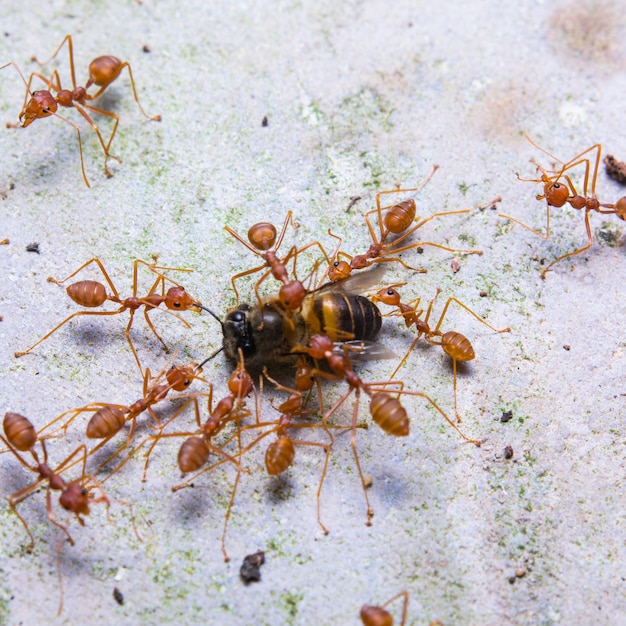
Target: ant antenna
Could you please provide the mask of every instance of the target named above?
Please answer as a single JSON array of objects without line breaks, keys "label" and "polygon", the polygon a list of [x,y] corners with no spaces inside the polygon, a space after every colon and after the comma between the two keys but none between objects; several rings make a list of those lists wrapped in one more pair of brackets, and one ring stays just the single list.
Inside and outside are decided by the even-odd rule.
[{"label": "ant antenna", "polygon": [[213,359],[216,355],[223,351],[224,347],[222,346],[198,365],[196,367],[196,371],[201,371],[203,366],[209,361]]},{"label": "ant antenna", "polygon": [[206,311],[218,321],[222,328],[222,330],[224,329],[224,325],[220,317],[214,312],[208,308],[202,305],[197,305],[198,307],[199,308]]}]

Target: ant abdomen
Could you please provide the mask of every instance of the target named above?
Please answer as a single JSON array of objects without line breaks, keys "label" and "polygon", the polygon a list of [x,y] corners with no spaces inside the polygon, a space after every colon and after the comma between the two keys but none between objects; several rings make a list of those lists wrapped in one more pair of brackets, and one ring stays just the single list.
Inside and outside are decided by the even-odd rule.
[{"label": "ant abdomen", "polygon": [[390,613],[381,607],[364,605],[361,609],[360,616],[362,621],[365,626],[393,626],[393,618]]},{"label": "ant abdomen", "polygon": [[101,439],[111,437],[117,433],[125,425],[126,412],[125,408],[121,408],[114,405],[105,405],[92,415],[88,423],[86,431],[86,437],[94,439]]},{"label": "ant abdomen", "polygon": [[210,453],[210,449],[205,440],[199,437],[193,436],[184,441],[179,451],[178,458],[178,464],[181,472],[186,473],[195,471],[201,468],[207,461]]},{"label": "ant abdomen", "polygon": [[388,434],[395,436],[407,436],[409,433],[409,421],[406,411],[397,398],[393,397],[386,393],[382,392],[374,395],[370,404],[370,412],[374,421]]},{"label": "ant abdomen", "polygon": [[89,280],[85,280],[71,284],[66,288],[66,292],[73,301],[81,306],[88,307],[96,307],[102,305],[107,299],[107,293],[104,285],[96,281]]},{"label": "ant abdomen", "polygon": [[4,417],[3,426],[5,434],[9,442],[13,447],[22,452],[29,451],[35,444],[37,437],[35,429],[29,419],[17,413],[7,412]]},{"label": "ant abdomen", "polygon": [[121,60],[111,55],[105,55],[96,58],[89,64],[89,79],[87,85],[90,86],[94,84],[98,86],[104,86],[113,82],[119,74],[123,65]]},{"label": "ant abdomen", "polygon": [[409,228],[415,218],[416,210],[416,205],[414,199],[408,199],[397,204],[387,211],[383,220],[385,228],[390,232],[394,234],[401,234]]},{"label": "ant abdomen", "polygon": [[448,331],[441,336],[442,341],[441,344],[442,348],[446,354],[456,361],[469,361],[475,359],[475,353],[470,340],[460,333],[453,331]]},{"label": "ant abdomen", "polygon": [[268,474],[273,475],[278,475],[287,469],[292,463],[295,457],[295,448],[289,437],[285,435],[270,444],[267,449],[265,457],[265,463]]},{"label": "ant abdomen", "polygon": [[276,228],[272,223],[262,222],[253,225],[248,232],[248,239],[253,246],[258,250],[265,251],[269,250],[274,244],[276,240],[277,234]]}]

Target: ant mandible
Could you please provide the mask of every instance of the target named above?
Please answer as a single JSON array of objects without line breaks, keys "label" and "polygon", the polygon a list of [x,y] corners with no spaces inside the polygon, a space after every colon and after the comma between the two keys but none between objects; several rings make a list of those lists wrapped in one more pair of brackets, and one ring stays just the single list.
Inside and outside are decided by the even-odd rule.
[{"label": "ant mandible", "polygon": [[[15,62],[10,62],[0,67],[0,70],[11,65],[16,69],[26,87],[24,102],[19,118],[21,127],[27,127],[35,120],[54,116],[69,124],[77,131],[82,175],[86,186],[91,187],[85,171],[80,130],[76,124],[57,113],[59,106],[76,109],[96,134],[105,155],[104,170],[107,177],[112,176],[107,164],[110,157],[121,163],[121,159],[110,153],[110,147],[117,131],[120,116],[112,112],[93,106],[90,102],[97,99],[119,76],[123,70],[127,67],[134,97],[143,116],[152,121],[161,121],[161,115],[149,116],[144,110],[138,97],[130,64],[110,55],[97,57],[89,64],[89,77],[84,87],[76,84],[72,37],[67,35],[47,62],[41,63],[34,56],[33,60],[42,66],[52,61],[67,43],[72,84],[72,90],[62,88],[58,70],[54,70],[48,79],[39,72],[32,72],[27,81]],[[114,124],[110,137],[106,142],[88,111],[114,119]],[[33,78],[38,78],[46,84],[46,89],[30,92]],[[100,89],[94,94],[90,94],[87,90],[94,85]]]},{"label": "ant mandible", "polygon": [[[536,230],[517,219],[505,214],[498,215],[520,225],[546,240],[550,237],[550,207],[560,208],[567,204],[577,210],[585,210],[584,220],[587,237],[587,243],[582,247],[559,257],[548,265],[541,273],[541,278],[545,279],[546,273],[557,263],[565,259],[579,254],[589,249],[592,245],[593,239],[589,219],[589,212],[594,211],[601,214],[616,214],[621,220],[626,220],[626,195],[613,203],[600,203],[596,196],[596,186],[602,148],[601,144],[596,144],[585,150],[566,163],[562,161],[541,147],[524,132],[525,138],[535,147],[561,165],[560,170],[547,170],[536,163],[536,167],[542,176],[538,179],[524,179],[517,173],[518,180],[525,182],[543,183],[543,193],[536,196],[538,200],[546,199],[546,224],[545,233]],[[584,172],[583,193],[579,194],[570,177],[566,172],[584,164]],[[595,159],[591,157],[595,151]],[[590,172],[592,172],[590,185]]]},{"label": "ant mandible", "polygon": [[[104,316],[118,315],[128,310],[130,317],[125,334],[142,376],[144,375],[142,366],[130,336],[130,331],[136,310],[143,306],[145,319],[149,327],[163,346],[165,352],[170,351],[156,330],[149,317],[149,312],[163,304],[167,307],[167,311],[179,319],[189,328],[188,323],[171,311],[199,310],[203,309],[201,303],[190,296],[183,287],[159,271],[179,271],[188,272],[192,270],[157,266],[138,259],[133,262],[133,279],[132,296],[124,299],[120,298],[118,292],[100,260],[96,257],[86,262],[64,279],[60,280],[49,277],[48,281],[61,285],[92,263],[97,265],[111,290],[111,294],[107,293],[106,286],[99,282],[90,280],[79,281],[71,284],[66,288],[67,293],[73,301],[81,306],[90,308],[100,306],[107,301],[119,304],[119,308],[112,311],[78,311],[69,316],[26,350],[15,352],[14,356],[18,358],[30,352],[74,317],[85,315]],[[138,281],[138,268],[140,264],[145,266],[158,277],[145,297],[137,297]],[[165,281],[173,285],[165,294]],[[161,294],[155,293],[161,285]]]}]

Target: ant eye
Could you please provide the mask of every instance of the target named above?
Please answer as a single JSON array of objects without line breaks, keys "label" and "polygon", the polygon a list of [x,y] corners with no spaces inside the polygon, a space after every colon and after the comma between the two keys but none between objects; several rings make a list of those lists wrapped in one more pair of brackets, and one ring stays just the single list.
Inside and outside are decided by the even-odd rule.
[{"label": "ant eye", "polygon": [[390,289],[387,291],[387,295],[391,296],[394,295],[395,291],[394,289]]},{"label": "ant eye", "polygon": [[180,301],[175,301],[174,300],[173,305],[176,308],[180,308],[181,306],[181,305]]},{"label": "ant eye", "polygon": [[335,261],[333,264],[334,267],[338,267],[339,263],[339,261]]},{"label": "ant eye", "polygon": [[557,182],[558,183],[554,183],[553,188],[556,189],[560,189],[561,185]]}]

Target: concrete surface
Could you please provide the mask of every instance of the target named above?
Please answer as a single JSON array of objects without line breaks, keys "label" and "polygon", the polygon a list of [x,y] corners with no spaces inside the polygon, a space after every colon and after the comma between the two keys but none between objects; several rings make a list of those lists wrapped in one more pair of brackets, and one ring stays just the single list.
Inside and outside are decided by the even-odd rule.
[{"label": "concrete surface", "polygon": [[[222,230],[225,224],[242,233],[259,220],[281,223],[290,209],[301,226],[287,243],[317,240],[332,249],[328,228],[345,237],[344,250],[361,253],[370,243],[363,219],[378,190],[417,184],[436,162],[441,168],[417,199],[420,214],[470,208],[501,194],[500,209],[540,229],[546,216],[535,185],[516,181],[514,173],[533,176],[532,157],[548,166],[550,161],[521,137],[523,130],[564,161],[597,142],[623,160],[626,156],[623,110],[626,18],[619,2],[406,2],[179,2],[152,0],[109,3],[55,0],[38,12],[28,3],[3,3],[0,63],[14,61],[27,73],[71,32],[80,83],[92,58],[108,52],[131,62],[143,107],[163,117],[161,124],[142,119],[124,75],[99,104],[120,114],[120,127],[111,150],[124,160],[106,180],[97,138],[72,110],[67,115],[81,127],[90,190],[81,181],[76,133],[59,120],[39,120],[26,129],[6,129],[22,108],[24,86],[12,67],[0,72],[0,236],[11,240],[0,248],[0,407],[29,416],[39,428],[67,409],[95,402],[129,403],[141,396],[141,382],[118,318],[78,318],[19,361],[12,354],[28,346],[77,308],[47,276],[64,277],[94,255],[101,258],[121,294],[129,294],[133,259],[159,254],[161,264],[194,269],[191,275],[173,274],[194,295],[221,313],[235,302],[228,278],[257,261]],[[372,483],[373,526],[366,528],[363,495],[346,435],[337,437],[322,498],[322,515],[331,532],[325,537],[316,522],[316,494],[323,454],[300,446],[294,466],[279,480],[266,477],[260,445],[245,460],[252,474],[243,476],[226,540],[231,562],[223,563],[220,540],[233,472],[217,470],[198,479],[195,488],[173,494],[169,488],[179,480],[174,441],[157,448],[145,485],[137,459],[105,484],[113,503],[110,518],[96,505],[84,528],[61,514],[77,544],[58,549],[60,533],[46,521],[43,491],[19,506],[37,541],[29,555],[25,530],[6,504],[0,510],[0,622],[8,624],[357,624],[361,604],[381,604],[404,588],[410,593],[408,624],[617,624],[626,616],[624,377],[624,223],[612,217],[592,216],[592,228],[604,234],[587,253],[561,263],[541,281],[540,266],[586,241],[581,217],[572,210],[554,210],[553,235],[547,242],[487,210],[433,221],[423,229],[423,238],[455,247],[480,247],[484,256],[459,257],[460,271],[452,272],[453,255],[434,249],[407,252],[405,259],[430,271],[417,276],[391,263],[389,281],[409,281],[403,293],[426,301],[442,288],[437,311],[453,295],[511,334],[495,335],[461,310],[451,310],[446,326],[470,337],[478,356],[459,376],[459,406],[468,435],[486,440],[480,450],[466,443],[420,400],[410,401],[411,435],[393,440],[374,425],[357,435],[361,462]],[[210,317],[187,314],[191,330],[165,314],[152,316],[164,338],[185,360],[201,359],[220,344],[220,329]],[[452,369],[437,348],[419,348],[402,374],[408,388],[426,392],[452,414]],[[168,360],[139,316],[132,333],[145,364],[157,372]],[[1,494],[9,496],[32,478],[8,453],[0,455]],[[238,576],[243,557],[259,549],[267,553],[261,581],[245,586]],[[387,318],[380,342],[402,355],[413,335]],[[204,372],[222,398],[230,366],[219,356]],[[396,362],[373,361],[358,370],[366,380],[388,377]],[[625,192],[601,171],[597,186],[601,198],[615,201]],[[49,450],[56,463],[79,443],[79,428]],[[63,613],[57,619],[59,562],[65,591]],[[56,64],[65,85],[70,82],[65,54]],[[343,385],[327,384],[323,391],[329,400],[343,392]],[[277,418],[266,397],[262,411],[266,419]],[[242,281],[242,297],[251,298],[253,283]],[[122,606],[113,599],[116,586],[125,598]],[[39,242],[39,255],[25,248]],[[349,420],[349,406],[337,419]]]}]

